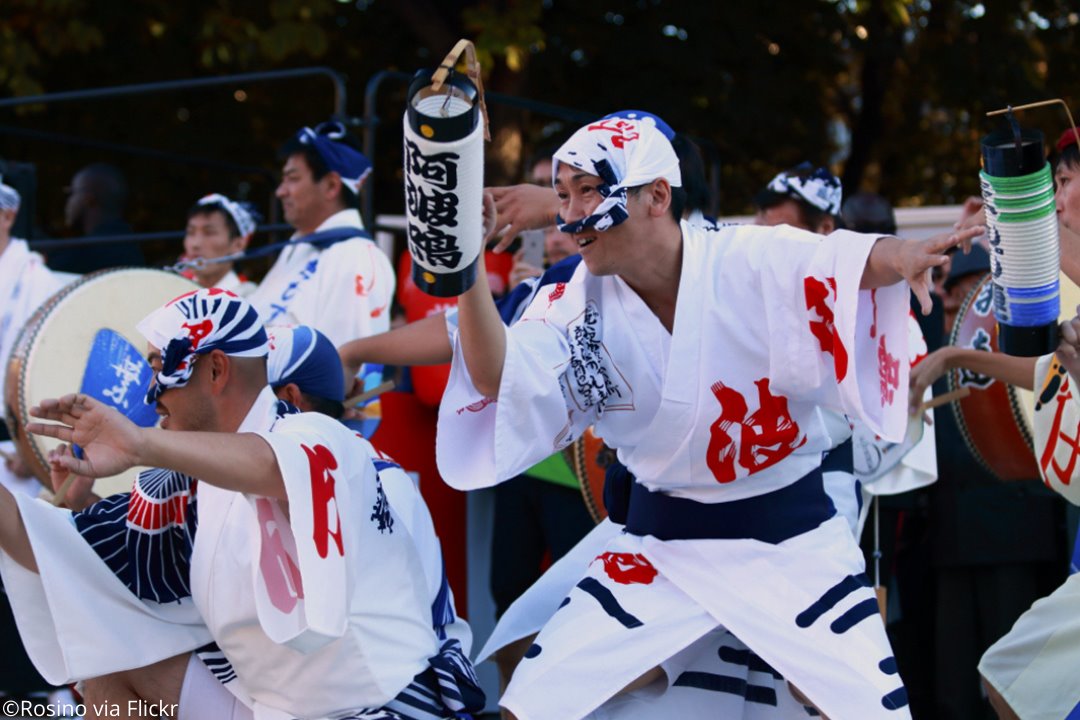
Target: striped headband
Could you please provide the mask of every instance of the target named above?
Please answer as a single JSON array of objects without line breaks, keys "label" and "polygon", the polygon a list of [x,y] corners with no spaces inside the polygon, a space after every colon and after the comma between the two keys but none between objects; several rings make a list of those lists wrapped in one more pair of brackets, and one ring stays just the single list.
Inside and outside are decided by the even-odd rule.
[{"label": "striped headband", "polygon": [[196,205],[200,207],[207,207],[207,209],[219,208],[228,214],[233,220],[241,237],[247,237],[254,233],[256,226],[256,220],[251,211],[245,205],[234,201],[220,193],[213,193],[200,198]]},{"label": "striped headband", "polygon": [[823,167],[814,168],[809,162],[803,162],[797,166],[776,175],[767,186],[767,191],[779,196],[786,196],[804,200],[812,206],[831,215],[838,215],[841,209],[842,195],[842,187],[839,179]]},{"label": "striped headband", "polygon": [[21,203],[21,198],[19,193],[12,187],[2,182],[2,176],[0,176],[0,211],[13,210],[17,210]]},{"label": "striped headband", "polygon": [[147,393],[146,400],[148,404],[154,404],[165,390],[184,386],[189,383],[197,357],[218,349],[233,357],[266,357],[268,353],[268,339],[257,312],[247,301],[228,291],[217,288],[203,288],[177,297],[142,320],[136,327],[149,343],[161,349],[162,367]]},{"label": "striped headband", "polygon": [[628,190],[664,177],[673,187],[680,187],[682,183],[679,161],[669,139],[658,126],[654,116],[643,114],[639,117],[608,117],[580,128],[553,156],[553,183],[557,176],[560,163],[566,163],[591,175],[599,176],[602,182],[597,189],[603,199],[590,216],[568,223],[557,217],[560,231],[567,233],[575,233],[589,228],[604,231],[625,221],[628,216],[626,206]]},{"label": "striped headband", "polygon": [[364,179],[372,169],[372,162],[359,151],[340,141],[347,135],[344,126],[338,122],[324,122],[312,129],[308,127],[301,128],[296,137],[301,144],[312,146],[330,170],[337,173],[345,184],[352,192],[357,194]]},{"label": "striped headband", "polygon": [[267,370],[269,384],[274,389],[294,382],[303,393],[325,399],[340,402],[344,401],[344,370],[337,349],[325,335],[312,327],[301,325],[294,327],[273,327],[268,330],[270,345]]}]

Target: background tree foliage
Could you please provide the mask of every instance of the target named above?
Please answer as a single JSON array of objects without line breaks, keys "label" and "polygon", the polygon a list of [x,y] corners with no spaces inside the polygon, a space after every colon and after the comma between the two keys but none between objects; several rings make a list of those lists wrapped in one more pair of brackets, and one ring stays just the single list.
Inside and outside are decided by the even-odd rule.
[{"label": "background tree foliage", "polygon": [[[843,176],[846,191],[871,188],[904,205],[951,203],[977,191],[978,137],[992,128],[985,110],[1061,95],[1071,104],[1080,65],[1078,8],[1069,0],[762,0],[734,4],[664,0],[609,0],[585,3],[566,0],[209,0],[199,3],[144,0],[136,5],[75,0],[6,0],[0,19],[0,98],[136,83],[319,65],[336,69],[348,78],[348,115],[362,116],[365,84],[379,70],[411,71],[436,64],[459,36],[474,38],[485,63],[487,89],[597,114],[620,108],[650,109],[699,141],[716,168],[716,210],[723,214],[747,212],[752,195],[778,170],[804,159],[829,164]],[[0,109],[0,158],[38,165],[40,222],[49,233],[61,234],[63,187],[80,165],[106,159],[126,170],[133,186],[131,219],[141,231],[178,228],[191,201],[209,190],[249,197],[270,212],[279,144],[298,127],[328,118],[334,107],[330,83],[313,79]],[[488,173],[491,183],[516,180],[533,148],[574,128],[572,121],[495,104]],[[400,212],[400,121],[405,84],[388,79],[379,91],[375,187],[378,212]],[[1045,111],[1021,118],[1055,138],[1066,122],[1059,112]]]}]

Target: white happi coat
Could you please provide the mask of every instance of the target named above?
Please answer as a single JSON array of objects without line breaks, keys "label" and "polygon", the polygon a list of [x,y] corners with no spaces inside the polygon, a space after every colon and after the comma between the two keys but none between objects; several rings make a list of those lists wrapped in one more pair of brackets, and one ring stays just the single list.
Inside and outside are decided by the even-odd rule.
[{"label": "white happi coat", "polygon": [[[406,687],[440,649],[431,621],[430,597],[416,546],[388,501],[377,478],[370,445],[335,420],[309,413],[276,417],[277,399],[268,387],[259,395],[239,431],[259,433],[272,447],[285,480],[290,514],[286,518],[277,502],[198,483],[198,526],[191,558],[191,596],[160,603],[136,597],[101,560],[74,527],[70,513],[24,497],[18,501],[41,574],[34,574],[0,553],[0,568],[28,653],[44,676],[56,684],[141,666],[216,642],[236,676],[225,686],[253,710],[256,720],[339,717],[351,710],[382,707]],[[181,497],[171,497],[142,514],[128,515],[128,522],[185,522]]]},{"label": "white happi coat", "polygon": [[[320,248],[304,243],[286,246],[258,287],[247,299],[255,306],[266,325],[309,325],[321,331],[337,346],[350,340],[384,332],[389,329],[390,304],[393,298],[396,280],[390,261],[371,240],[356,238]],[[339,212],[324,221],[316,231],[347,227],[364,228],[357,210],[349,209]]]},{"label": "white happi coat", "polygon": [[[4,397],[7,361],[13,349],[16,338],[30,316],[45,300],[66,284],[64,279],[47,268],[41,255],[30,250],[26,241],[12,237],[0,257],[0,402]],[[7,406],[0,404],[0,412]]]},{"label": "white happi coat", "polygon": [[231,270],[214,285],[214,287],[226,290],[242,298],[247,298],[258,288],[257,284],[247,280],[242,280],[234,270]]},{"label": "white happi coat", "polygon": [[1054,355],[1047,355],[1038,360],[1035,373],[1035,403],[1033,417],[1036,455],[1044,482],[1074,505],[1080,505],[1080,398],[1077,391],[1076,381],[1060,363]]},{"label": "white happi coat", "polygon": [[[710,232],[682,223],[683,261],[672,335],[619,277],[593,277],[582,263],[570,281],[538,294],[520,321],[507,330],[507,353],[497,402],[479,395],[472,385],[457,340],[450,381],[440,410],[438,448],[439,470],[451,485],[467,490],[510,478],[565,445],[591,424],[645,488],[703,503],[722,503],[777,491],[816,469],[832,445],[821,407],[843,412],[887,438],[900,440],[906,424],[908,289],[904,284],[869,292],[858,289],[874,237],[842,232],[825,238],[786,227],[724,227]],[[748,645],[760,660],[742,661],[743,671],[761,660],[797,686],[831,717],[908,717],[904,693],[879,617],[866,611],[874,597],[863,577],[863,559],[844,520],[834,516],[815,529],[774,545],[751,539],[661,541],[651,536],[618,535],[611,538],[526,655],[501,703],[522,719],[583,717],[637,677],[722,626]],[[681,688],[699,682],[668,667],[668,681]],[[731,713],[753,701],[745,681]],[[713,707],[737,694],[720,689]]]}]

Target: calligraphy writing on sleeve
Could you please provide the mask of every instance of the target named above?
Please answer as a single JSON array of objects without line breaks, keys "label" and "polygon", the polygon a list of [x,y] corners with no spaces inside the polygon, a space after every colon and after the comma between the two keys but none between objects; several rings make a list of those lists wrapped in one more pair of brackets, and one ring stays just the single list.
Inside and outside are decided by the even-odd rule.
[{"label": "calligraphy writing on sleeve", "polygon": [[581,410],[596,407],[600,413],[610,409],[628,409],[632,407],[632,401],[622,377],[615,366],[602,340],[600,310],[590,301],[586,306],[584,312],[567,326],[570,353],[569,366],[565,377],[570,393]]},{"label": "calligraphy writing on sleeve", "polygon": [[879,337],[878,354],[881,401],[882,406],[894,404],[895,394],[899,387],[900,368],[899,359],[889,351],[886,342],[886,336],[883,332]]},{"label": "calligraphy writing on sleeve", "polygon": [[270,499],[260,498],[255,501],[261,541],[259,562],[260,576],[272,605],[280,611],[287,614],[292,612],[304,595],[302,577],[294,557],[296,553],[287,522]]},{"label": "calligraphy writing on sleeve", "polygon": [[833,356],[835,374],[838,382],[842,382],[847,373],[848,361],[848,354],[836,328],[834,309],[837,296],[837,287],[835,278],[829,277],[823,280],[813,277],[805,277],[804,282],[804,291],[807,310],[814,313],[809,322],[809,329],[818,342],[822,352]]},{"label": "calligraphy writing on sleeve", "polygon": [[327,558],[332,538],[340,556],[344,556],[344,547],[340,519],[335,492],[335,478],[331,471],[338,468],[338,463],[329,449],[322,445],[315,445],[313,449],[301,444],[309,463],[312,496],[313,534],[316,550],[321,558]]}]

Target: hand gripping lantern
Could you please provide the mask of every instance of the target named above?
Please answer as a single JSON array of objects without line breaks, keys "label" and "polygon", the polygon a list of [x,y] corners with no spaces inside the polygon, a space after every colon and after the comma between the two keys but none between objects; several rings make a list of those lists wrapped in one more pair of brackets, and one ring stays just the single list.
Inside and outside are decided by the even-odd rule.
[{"label": "hand gripping lantern", "polygon": [[[483,246],[483,141],[488,136],[480,74],[472,43],[462,39],[436,71],[419,70],[408,89],[408,102],[404,120],[404,171],[408,246],[413,262],[413,281],[426,293],[440,297],[454,297],[468,290],[476,279],[478,259]],[[454,72],[453,68],[462,51],[468,51],[468,76]]]}]

